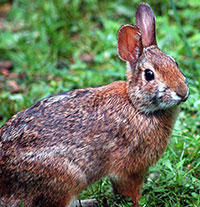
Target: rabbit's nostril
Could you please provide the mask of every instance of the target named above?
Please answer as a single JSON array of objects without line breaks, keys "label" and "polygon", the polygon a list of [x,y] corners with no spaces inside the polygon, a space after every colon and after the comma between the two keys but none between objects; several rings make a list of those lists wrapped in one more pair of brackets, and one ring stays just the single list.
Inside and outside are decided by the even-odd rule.
[{"label": "rabbit's nostril", "polygon": [[185,102],[188,98],[189,94],[189,90],[188,90],[186,95],[182,98],[182,102]]},{"label": "rabbit's nostril", "polygon": [[177,93],[177,95],[181,98],[181,102],[185,102],[188,98],[189,94],[189,90],[188,89],[186,94],[184,93]]}]

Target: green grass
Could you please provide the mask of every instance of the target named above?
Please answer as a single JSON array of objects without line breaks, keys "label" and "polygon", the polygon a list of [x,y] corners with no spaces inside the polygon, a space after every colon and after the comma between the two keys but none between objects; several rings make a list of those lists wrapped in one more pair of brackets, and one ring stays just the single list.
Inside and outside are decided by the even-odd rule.
[{"label": "green grass", "polygon": [[[51,94],[76,88],[91,87],[106,84],[121,79],[125,79],[125,65],[117,56],[117,32],[121,24],[134,23],[135,9],[140,1],[118,0],[114,1],[80,0],[39,0],[15,0],[0,33],[0,59],[10,60],[14,65],[9,74],[17,74],[17,77],[0,75],[0,125],[17,112],[28,107],[39,99]],[[163,156],[155,166],[151,167],[146,177],[142,191],[143,195],[140,201],[141,206],[146,207],[158,206],[163,207],[200,207],[200,201],[200,85],[200,56],[199,9],[200,5],[199,0],[183,1],[158,1],[148,0],[156,15],[158,44],[161,49],[175,58],[183,72],[187,76],[190,88],[190,96],[187,102],[181,105],[181,111],[170,142],[166,151]],[[130,200],[117,199],[113,196],[108,178],[104,178],[90,187],[81,194],[79,198],[97,198],[102,206],[131,206]],[[16,93],[12,93],[12,88],[9,84],[9,80],[14,80],[22,89]],[[121,200],[120,204],[116,204],[116,200]]]}]

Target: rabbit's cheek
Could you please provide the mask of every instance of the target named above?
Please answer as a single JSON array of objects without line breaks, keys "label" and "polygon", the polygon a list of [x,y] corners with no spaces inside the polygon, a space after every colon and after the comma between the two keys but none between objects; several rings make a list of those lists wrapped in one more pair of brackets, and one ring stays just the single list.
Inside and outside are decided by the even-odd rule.
[{"label": "rabbit's cheek", "polygon": [[141,91],[142,95],[144,95],[148,97],[149,100],[149,97],[155,97],[157,93],[157,82],[153,80],[152,81],[144,83],[144,81],[142,87],[141,86]]},{"label": "rabbit's cheek", "polygon": [[171,98],[170,93],[167,92],[169,91],[166,91],[162,98],[162,102],[168,104],[170,103]]}]

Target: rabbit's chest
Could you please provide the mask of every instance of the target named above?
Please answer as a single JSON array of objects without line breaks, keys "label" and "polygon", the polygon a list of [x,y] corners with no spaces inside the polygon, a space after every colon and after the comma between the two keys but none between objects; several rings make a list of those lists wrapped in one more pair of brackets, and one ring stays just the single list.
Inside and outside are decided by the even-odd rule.
[{"label": "rabbit's chest", "polygon": [[129,166],[139,170],[148,167],[156,162],[161,156],[164,152],[166,148],[169,139],[171,135],[174,123],[176,118],[175,113],[170,113],[162,115],[158,116],[148,116],[146,117],[144,116],[139,119],[133,123],[135,127],[134,127],[130,136],[131,136],[133,141],[129,149],[130,154],[129,155]]},{"label": "rabbit's chest", "polygon": [[170,137],[171,132],[169,131],[168,133],[164,134],[160,133],[159,135],[155,135],[154,132],[150,133],[145,133],[139,137],[138,138],[139,140],[138,145],[137,145],[132,149],[131,154],[133,155],[131,155],[133,159],[131,159],[130,166],[134,166],[134,168],[136,168],[140,169],[148,167],[156,162],[161,156],[164,152],[166,148],[168,141]]}]

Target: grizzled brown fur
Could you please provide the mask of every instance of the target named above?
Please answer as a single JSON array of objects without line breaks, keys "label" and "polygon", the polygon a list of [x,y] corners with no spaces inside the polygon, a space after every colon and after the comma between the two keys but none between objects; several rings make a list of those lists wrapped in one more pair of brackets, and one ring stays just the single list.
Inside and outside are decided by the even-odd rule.
[{"label": "grizzled brown fur", "polygon": [[[182,101],[186,101],[188,94],[188,90],[184,77],[178,68],[174,60],[160,51],[155,44],[155,31],[152,32],[151,40],[146,44],[147,37],[143,38],[143,34],[138,28],[131,25],[125,25],[118,32],[118,48],[119,56],[127,62],[127,81],[118,81],[102,87],[80,89],[62,93],[43,99],[27,109],[13,116],[0,130],[0,205],[8,205],[19,206],[22,201],[24,207],[62,207],[69,206],[71,201],[83,190],[89,185],[107,175],[110,176],[113,186],[120,193],[133,199],[133,206],[139,206],[140,189],[145,173],[150,165],[154,164],[163,153],[170,137],[177,113],[177,105]],[[137,11],[138,16],[137,23],[146,16],[154,14],[148,11],[146,15],[139,15],[139,13],[151,9],[147,4],[140,4],[141,11]],[[147,67],[153,71],[155,78],[150,81],[145,80],[145,72]],[[177,75],[175,81],[172,73]],[[142,21],[148,21],[148,17]],[[149,48],[149,42],[153,43]]]}]

